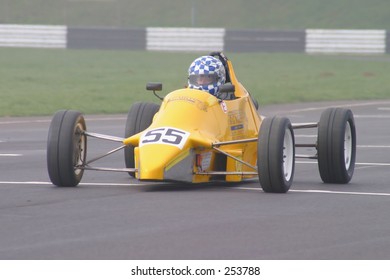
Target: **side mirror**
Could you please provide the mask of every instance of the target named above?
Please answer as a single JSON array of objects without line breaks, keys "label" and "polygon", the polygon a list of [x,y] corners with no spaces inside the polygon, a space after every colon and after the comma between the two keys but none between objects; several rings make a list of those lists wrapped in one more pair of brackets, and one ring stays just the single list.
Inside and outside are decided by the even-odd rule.
[{"label": "side mirror", "polygon": [[147,82],[146,89],[146,90],[153,91],[161,91],[162,89],[162,83],[149,82],[148,84]]},{"label": "side mirror", "polygon": [[152,82],[148,82],[146,86],[146,90],[153,91],[153,94],[162,101],[164,99],[155,93],[157,92],[155,91],[161,91],[162,89],[162,83],[156,82],[158,83]]},{"label": "side mirror", "polygon": [[235,86],[232,84],[225,84],[221,86],[219,92],[222,93],[234,93],[235,91]]}]

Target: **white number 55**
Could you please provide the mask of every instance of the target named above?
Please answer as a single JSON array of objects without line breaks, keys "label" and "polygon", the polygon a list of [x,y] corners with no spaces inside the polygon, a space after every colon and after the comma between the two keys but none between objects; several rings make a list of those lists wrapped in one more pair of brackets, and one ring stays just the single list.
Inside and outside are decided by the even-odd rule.
[{"label": "white number 55", "polygon": [[189,133],[185,131],[180,130],[176,128],[166,127],[161,127],[146,131],[141,137],[140,147],[144,145],[151,144],[163,144],[172,145],[182,149],[189,135]]}]

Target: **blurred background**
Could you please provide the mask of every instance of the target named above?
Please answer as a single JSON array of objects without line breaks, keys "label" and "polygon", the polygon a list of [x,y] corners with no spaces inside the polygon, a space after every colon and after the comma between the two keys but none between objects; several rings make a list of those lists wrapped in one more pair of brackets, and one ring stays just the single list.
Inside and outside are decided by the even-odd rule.
[{"label": "blurred background", "polygon": [[[390,90],[390,0],[170,0],[0,0],[0,116],[52,115],[58,109],[75,109],[87,113],[125,113],[135,101],[156,101],[153,95],[146,93],[145,86],[147,82],[163,82],[163,95],[186,85],[188,67],[195,58],[214,50],[223,50],[232,61],[239,79],[261,105],[270,104],[337,100],[388,99]],[[331,30],[332,34],[324,34],[323,29]],[[171,30],[177,27],[181,27],[179,32]],[[348,36],[342,32],[349,29]]]},{"label": "blurred background", "polygon": [[238,29],[304,29],[308,28],[367,29],[390,29],[390,0],[257,0],[0,0],[0,24],[45,24],[89,27],[93,26],[98,27],[104,26],[111,27],[147,27],[151,26],[170,27],[220,27]]}]

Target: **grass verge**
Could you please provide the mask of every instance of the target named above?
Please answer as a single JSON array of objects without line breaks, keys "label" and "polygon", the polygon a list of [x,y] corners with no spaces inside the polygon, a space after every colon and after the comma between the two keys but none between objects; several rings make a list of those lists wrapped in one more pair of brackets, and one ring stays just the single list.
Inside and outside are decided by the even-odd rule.
[{"label": "grass verge", "polygon": [[[77,109],[87,114],[98,113],[125,113],[131,104],[137,101],[157,101],[153,95],[145,90],[146,83],[150,81],[159,81],[163,83],[164,94],[186,85],[187,69],[193,59],[202,54],[135,51],[62,50],[0,48],[0,116],[19,116],[50,115],[60,109]],[[385,99],[390,97],[390,56],[333,56],[327,55],[317,56],[302,54],[267,54],[261,53],[247,54],[226,53],[232,61],[238,78],[251,93],[259,100],[260,104],[283,103],[335,100]]]}]

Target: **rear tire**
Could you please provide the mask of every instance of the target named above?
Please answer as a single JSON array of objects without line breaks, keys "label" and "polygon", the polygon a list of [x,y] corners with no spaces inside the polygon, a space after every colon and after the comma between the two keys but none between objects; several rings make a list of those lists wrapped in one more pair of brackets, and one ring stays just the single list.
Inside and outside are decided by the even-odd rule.
[{"label": "rear tire", "polygon": [[289,189],[293,181],[295,165],[295,144],[294,135],[291,123],[288,118],[276,116],[272,118],[265,118],[262,122],[259,133],[258,142],[258,173],[261,186],[264,192],[277,193],[286,193]]},{"label": "rear tire", "polygon": [[76,167],[83,165],[86,161],[87,147],[87,137],[82,133],[87,129],[83,115],[79,112],[62,110],[57,112],[53,117],[49,129],[47,145],[47,163],[48,173],[51,181],[54,185],[64,187],[73,187],[78,185],[82,178],[84,170]]},{"label": "rear tire", "polygon": [[338,108],[329,108],[322,113],[319,123],[318,130],[318,142],[317,146],[318,154],[318,165],[321,178],[324,183],[347,184],[352,178],[354,171],[356,156],[356,130],[353,115],[350,109]]},{"label": "rear tire", "polygon": [[[158,111],[160,107],[158,104],[146,102],[137,102],[132,105],[128,113],[125,131],[125,138],[130,137],[144,130],[151,125],[154,116]],[[135,168],[134,155],[134,147],[130,145],[124,149],[125,164],[127,168]],[[129,172],[129,176],[135,177],[135,172]]]}]

